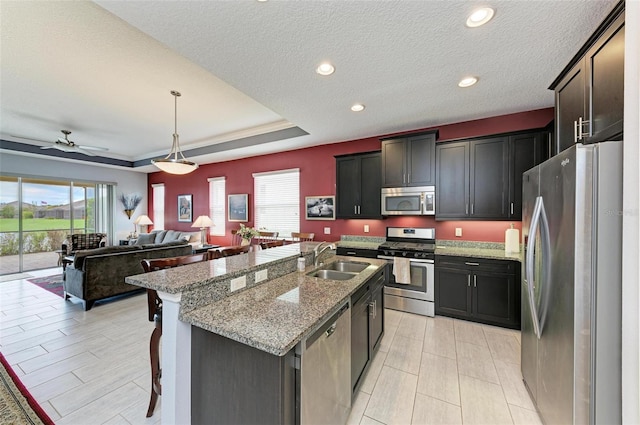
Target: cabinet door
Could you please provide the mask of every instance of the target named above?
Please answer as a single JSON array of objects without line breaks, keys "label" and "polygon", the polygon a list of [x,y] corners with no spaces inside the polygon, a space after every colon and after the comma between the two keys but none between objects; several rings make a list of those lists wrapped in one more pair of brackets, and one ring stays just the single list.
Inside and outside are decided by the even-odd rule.
[{"label": "cabinet door", "polygon": [[422,186],[435,185],[435,134],[412,137],[407,140],[406,158],[407,170],[407,186]]},{"label": "cabinet door", "polygon": [[487,272],[476,272],[472,274],[472,313],[474,320],[478,320],[487,323],[518,328],[520,323],[519,310],[516,305],[519,303],[519,293],[516,298],[516,292],[519,287],[513,274],[498,274]]},{"label": "cabinet door", "polygon": [[591,137],[588,142],[619,139],[623,131],[624,93],[624,43],[625,39],[624,18],[622,14],[598,40],[586,55],[586,75],[590,76],[587,86],[587,96],[590,100],[590,123]]},{"label": "cabinet door", "polygon": [[382,187],[400,187],[406,185],[405,144],[405,139],[395,139],[393,140],[386,140],[382,142]]},{"label": "cabinet door", "polygon": [[469,211],[470,217],[478,219],[499,219],[508,217],[508,137],[504,137],[472,141],[470,148],[470,207]]},{"label": "cabinet door", "polygon": [[514,220],[521,220],[522,214],[522,174],[526,171],[543,161],[544,144],[541,133],[530,133],[514,136],[510,136],[509,141],[509,192],[508,217]]},{"label": "cabinet door", "polygon": [[352,392],[357,387],[370,358],[369,329],[369,312],[370,294],[363,296],[352,305],[351,328],[351,378]]},{"label": "cabinet door", "polygon": [[455,270],[457,269],[436,268],[435,273],[435,314],[463,318],[470,317],[471,309],[470,275],[465,269]]},{"label": "cabinet door", "polygon": [[354,217],[357,211],[357,206],[359,202],[360,190],[360,162],[358,158],[354,156],[352,157],[336,158],[336,218],[350,218]]},{"label": "cabinet door", "polygon": [[560,82],[555,90],[556,120],[556,147],[554,155],[568,148],[574,144],[576,139],[575,128],[575,124],[580,118],[587,119],[586,111],[585,78],[585,66],[584,61],[580,61],[571,70]]},{"label": "cabinet door", "polygon": [[469,142],[459,142],[455,143],[436,144],[436,219],[445,219],[466,218],[468,215],[469,185]]},{"label": "cabinet door", "polygon": [[362,155],[360,159],[360,200],[358,212],[359,218],[381,218],[381,155],[379,152],[370,154]]},{"label": "cabinet door", "polygon": [[378,346],[382,338],[383,334],[384,312],[384,297],[383,292],[384,284],[374,284],[372,287],[372,295],[371,302],[373,305],[372,314],[370,318],[370,348],[372,354]]}]

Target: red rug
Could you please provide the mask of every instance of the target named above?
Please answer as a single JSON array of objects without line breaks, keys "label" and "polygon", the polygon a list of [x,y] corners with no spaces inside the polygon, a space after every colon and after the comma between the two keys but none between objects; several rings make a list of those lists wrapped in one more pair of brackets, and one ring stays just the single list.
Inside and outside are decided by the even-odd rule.
[{"label": "red rug", "polygon": [[34,424],[55,425],[52,420],[29,392],[19,379],[2,354],[0,352],[0,423],[7,424]]},{"label": "red rug", "polygon": [[64,298],[63,275],[59,274],[60,275],[46,276],[48,277],[35,278],[27,279],[27,281],[36,285],[54,294]]}]

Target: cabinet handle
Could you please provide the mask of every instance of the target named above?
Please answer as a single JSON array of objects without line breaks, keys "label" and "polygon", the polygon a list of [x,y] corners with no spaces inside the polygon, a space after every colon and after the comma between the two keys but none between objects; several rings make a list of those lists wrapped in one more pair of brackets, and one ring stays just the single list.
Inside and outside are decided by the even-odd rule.
[{"label": "cabinet handle", "polygon": [[480,264],[476,262],[465,262],[465,265],[472,266],[479,266]]},{"label": "cabinet handle", "polygon": [[370,309],[368,314],[374,318],[375,318],[374,302],[370,302],[369,305]]},{"label": "cabinet handle", "polygon": [[512,201],[511,206],[511,215],[515,214],[514,213],[514,204]]},{"label": "cabinet handle", "polygon": [[574,144],[577,143],[578,139],[578,122],[576,121],[575,120],[573,124],[574,130]]},{"label": "cabinet handle", "polygon": [[354,214],[357,214],[357,207],[358,206],[354,205]]},{"label": "cabinet handle", "polygon": [[474,215],[474,203],[471,203],[471,215]]},{"label": "cabinet handle", "polygon": [[361,207],[359,204],[357,207],[357,212],[358,210],[357,214],[360,215],[361,213]]},{"label": "cabinet handle", "polygon": [[474,288],[477,287],[477,277],[478,276],[474,275]]},{"label": "cabinet handle", "polygon": [[468,204],[465,204],[465,215],[469,214],[468,213]]},{"label": "cabinet handle", "polygon": [[357,253],[354,251],[347,251],[346,255],[353,256],[355,256]]},{"label": "cabinet handle", "polygon": [[374,300],[374,319],[377,318],[377,300]]},{"label": "cabinet handle", "polygon": [[470,287],[470,275],[468,275],[468,287]]}]

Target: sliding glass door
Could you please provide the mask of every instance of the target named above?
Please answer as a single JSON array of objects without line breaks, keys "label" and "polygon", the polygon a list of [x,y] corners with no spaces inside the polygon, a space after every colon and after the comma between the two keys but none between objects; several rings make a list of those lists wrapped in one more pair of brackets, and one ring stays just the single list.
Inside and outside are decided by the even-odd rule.
[{"label": "sliding glass door", "polygon": [[0,274],[7,274],[58,266],[62,257],[61,247],[68,235],[75,233],[89,233],[96,232],[97,215],[96,200],[97,184],[3,176],[0,179],[0,241],[1,245]]}]

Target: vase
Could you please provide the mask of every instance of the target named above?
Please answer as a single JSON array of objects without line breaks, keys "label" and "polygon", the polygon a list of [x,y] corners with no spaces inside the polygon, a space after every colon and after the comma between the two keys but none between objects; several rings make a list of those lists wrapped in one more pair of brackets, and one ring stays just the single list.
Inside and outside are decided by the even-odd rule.
[{"label": "vase", "polygon": [[241,242],[241,246],[245,246],[250,245],[251,241],[251,239],[242,239]]}]

